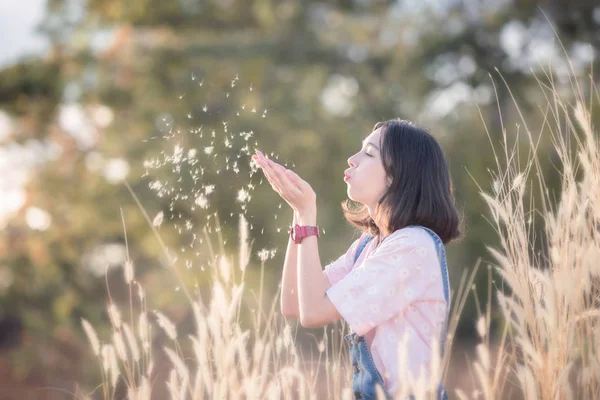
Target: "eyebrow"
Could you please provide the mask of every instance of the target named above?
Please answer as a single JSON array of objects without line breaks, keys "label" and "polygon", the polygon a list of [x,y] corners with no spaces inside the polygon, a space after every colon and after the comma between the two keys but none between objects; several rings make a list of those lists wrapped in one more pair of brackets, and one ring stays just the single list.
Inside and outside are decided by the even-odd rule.
[{"label": "eyebrow", "polygon": [[[379,147],[373,143],[369,142],[367,143],[366,144],[366,145],[370,145],[374,147],[377,151],[380,151]],[[363,146],[365,145],[365,141],[362,142]]]}]

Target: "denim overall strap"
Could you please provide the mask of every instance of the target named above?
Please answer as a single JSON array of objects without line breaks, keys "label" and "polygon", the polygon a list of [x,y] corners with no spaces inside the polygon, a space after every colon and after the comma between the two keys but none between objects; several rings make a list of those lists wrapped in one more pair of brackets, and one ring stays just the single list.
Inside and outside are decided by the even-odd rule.
[{"label": "denim overall strap", "polygon": [[[441,269],[443,285],[444,297],[446,301],[447,305],[446,310],[446,315],[449,316],[450,306],[449,277],[447,265],[446,261],[445,250],[443,243],[441,239],[435,232],[428,228],[423,226],[418,226],[428,232],[432,238],[435,244],[437,254]],[[444,338],[447,333],[447,325],[448,319],[447,317],[445,323],[444,328]],[[443,355],[445,342],[443,339],[441,342],[441,354]]]},{"label": "denim overall strap", "polygon": [[355,264],[357,260],[365,247],[372,237],[373,236],[368,235],[367,234],[359,244],[358,248],[355,254],[354,262]]},{"label": "denim overall strap", "polygon": [[[445,341],[447,334],[450,310],[450,303],[449,278],[444,245],[440,237],[432,230],[426,227],[418,225],[413,225],[413,226],[422,228],[429,233],[433,240],[435,245],[437,254],[441,269],[443,285],[444,297],[446,301],[446,316],[443,328],[443,334],[440,342],[440,354],[443,359],[445,348]],[[441,382],[438,388],[438,398],[444,400],[448,399],[446,390]]]}]

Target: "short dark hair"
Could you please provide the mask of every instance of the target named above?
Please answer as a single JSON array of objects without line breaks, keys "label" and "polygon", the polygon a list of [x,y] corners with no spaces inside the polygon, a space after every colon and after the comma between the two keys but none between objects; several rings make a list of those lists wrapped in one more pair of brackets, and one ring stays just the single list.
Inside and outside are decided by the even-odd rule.
[{"label": "short dark hair", "polygon": [[[446,158],[438,142],[430,133],[407,120],[396,119],[376,123],[373,130],[382,128],[380,138],[381,157],[386,176],[392,179],[390,187],[379,201],[375,212],[378,220],[387,221],[387,229],[390,233],[410,225],[421,225],[433,230],[445,244],[461,236],[459,216],[454,204],[453,187]],[[373,236],[382,234],[369,213],[368,207],[364,204],[357,208],[350,208],[350,200],[346,199],[341,203],[345,217],[350,223]]]}]

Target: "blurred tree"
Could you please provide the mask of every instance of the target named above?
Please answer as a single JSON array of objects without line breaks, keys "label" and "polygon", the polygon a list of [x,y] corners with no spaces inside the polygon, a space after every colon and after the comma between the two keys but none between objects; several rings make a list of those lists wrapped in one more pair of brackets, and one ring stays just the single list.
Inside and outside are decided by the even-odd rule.
[{"label": "blurred tree", "polygon": [[[182,294],[173,290],[177,283],[165,284],[173,275],[155,267],[166,264],[151,231],[123,183],[125,177],[152,217],[163,213],[165,221],[159,228],[189,286],[206,284],[207,253],[202,228],[218,214],[229,251],[236,247],[238,213],[246,213],[256,240],[254,250],[280,248],[271,264],[282,265],[291,213],[269,188],[262,188],[248,164],[255,145],[290,165],[313,186],[318,195],[318,224],[325,229],[320,248],[323,267],[346,250],[355,235],[343,221],[339,202],[346,197],[341,173],[376,121],[402,116],[429,128],[442,144],[450,162],[459,209],[465,214],[466,238],[448,249],[454,283],[458,283],[463,267],[471,267],[479,256],[488,259],[485,245],[493,245],[497,238],[484,218],[488,214],[471,177],[492,187],[486,168],[493,168],[493,156],[475,103],[479,105],[495,145],[502,137],[503,124],[510,135],[519,116],[510,99],[513,94],[533,129],[543,129],[537,106],[545,101],[539,94],[537,79],[550,81],[549,68],[539,57],[552,58],[556,83],[568,86],[568,68],[554,39],[553,25],[573,62],[574,73],[584,76],[599,47],[599,8],[588,1],[453,2],[447,6],[432,7],[416,2],[362,1],[205,1],[93,0],[86,4],[57,0],[49,1],[47,17],[41,28],[53,43],[47,56],[28,60],[0,71],[0,107],[14,120],[14,129],[1,146],[31,155],[26,201],[0,233],[0,265],[11,277],[0,298],[0,338],[12,337],[4,344],[30,343],[14,351],[30,362],[20,368],[38,367],[78,379],[75,364],[69,372],[55,370],[48,360],[40,365],[32,355],[47,352],[61,353],[60,346],[47,347],[48,336],[56,342],[73,340],[53,328],[59,326],[80,332],[79,322],[82,315],[94,323],[106,320],[103,309],[105,294],[104,270],[115,299],[128,298],[119,268],[125,260],[125,234],[119,211],[123,210],[131,259],[137,264],[136,279],[146,282],[153,307],[184,303]],[[464,315],[463,334],[469,334],[475,310],[469,307]],[[273,291],[281,275],[278,267],[268,278]],[[18,330],[23,340],[13,340]]]}]

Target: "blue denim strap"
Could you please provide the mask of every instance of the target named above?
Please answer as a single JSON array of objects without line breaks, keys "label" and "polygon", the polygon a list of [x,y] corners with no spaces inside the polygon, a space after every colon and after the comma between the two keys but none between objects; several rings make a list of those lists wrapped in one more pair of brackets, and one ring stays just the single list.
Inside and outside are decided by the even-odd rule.
[{"label": "blue denim strap", "polygon": [[365,247],[369,241],[372,237],[373,236],[368,235],[367,234],[359,244],[358,248],[355,254],[354,262],[355,264],[357,260]]}]

